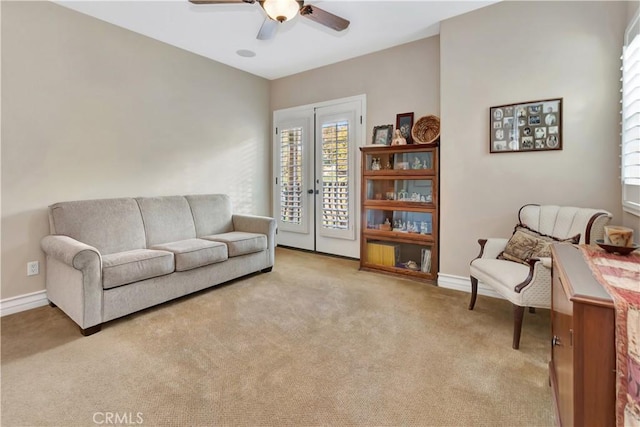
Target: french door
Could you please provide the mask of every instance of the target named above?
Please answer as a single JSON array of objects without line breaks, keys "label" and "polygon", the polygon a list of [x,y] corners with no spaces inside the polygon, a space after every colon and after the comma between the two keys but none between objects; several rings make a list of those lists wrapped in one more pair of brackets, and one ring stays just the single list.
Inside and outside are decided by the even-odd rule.
[{"label": "french door", "polygon": [[281,245],[344,256],[359,258],[359,176],[358,147],[364,143],[364,120],[365,96],[351,98],[274,112],[274,216],[278,222],[277,244]]}]

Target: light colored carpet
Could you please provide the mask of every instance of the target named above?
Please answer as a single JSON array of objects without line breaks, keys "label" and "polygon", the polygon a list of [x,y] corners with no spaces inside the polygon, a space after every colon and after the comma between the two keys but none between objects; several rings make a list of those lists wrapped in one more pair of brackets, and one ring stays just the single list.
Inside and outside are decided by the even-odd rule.
[{"label": "light colored carpet", "polygon": [[520,351],[512,350],[512,311],[509,302],[479,296],[475,311],[467,311],[468,294],[408,280],[359,270],[355,261],[278,248],[273,273],[258,274],[111,322],[95,335],[83,338],[75,325],[57,308],[44,307],[2,318],[1,386],[2,426],[77,426],[104,425],[109,412],[123,424],[154,426],[292,426],[315,425],[356,426],[552,426],[552,409],[547,370],[549,355],[549,312],[526,313]]}]

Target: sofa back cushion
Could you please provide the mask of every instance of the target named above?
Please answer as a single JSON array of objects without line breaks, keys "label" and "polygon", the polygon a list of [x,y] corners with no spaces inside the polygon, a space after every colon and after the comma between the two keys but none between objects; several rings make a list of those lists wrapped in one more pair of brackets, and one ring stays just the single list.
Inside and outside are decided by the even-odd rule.
[{"label": "sofa back cushion", "polygon": [[142,197],[136,198],[141,212],[146,234],[146,241],[147,247],[194,238],[196,237],[195,227],[189,204],[184,196],[165,196],[161,197]]},{"label": "sofa back cushion", "polygon": [[105,199],[61,202],[49,206],[49,218],[51,234],[65,235],[94,247],[102,254],[108,254],[125,251],[145,248],[145,232],[139,207],[134,198],[117,198],[115,199]]},{"label": "sofa back cushion", "polygon": [[200,237],[230,232],[234,230],[232,220],[232,206],[230,198],[226,195],[220,194],[210,194],[206,195],[190,195],[186,196],[190,206],[194,219],[197,237]]},{"label": "sofa back cushion", "polygon": [[538,232],[560,239],[566,239],[574,236],[580,234],[580,244],[592,243],[597,239],[602,238],[603,227],[608,223],[611,218],[611,214],[605,210],[586,208],[570,207],[550,205],[541,205],[529,204],[524,206],[520,209],[519,216],[520,223]]}]

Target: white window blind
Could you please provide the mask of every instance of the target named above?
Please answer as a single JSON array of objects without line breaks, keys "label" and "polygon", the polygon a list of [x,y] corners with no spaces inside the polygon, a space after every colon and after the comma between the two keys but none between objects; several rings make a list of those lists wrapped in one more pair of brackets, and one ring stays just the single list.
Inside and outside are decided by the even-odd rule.
[{"label": "white window blind", "polygon": [[349,226],[349,160],[348,156],[349,150],[349,123],[345,121],[331,123],[322,125],[322,227],[326,229],[339,230],[346,230]]},{"label": "white window blind", "polygon": [[640,29],[639,10],[635,15],[625,33],[625,44],[622,57],[622,132],[621,151],[622,163],[621,167],[623,209],[640,216]]},{"label": "white window blind", "polygon": [[303,159],[302,152],[302,127],[295,127],[297,128],[284,129],[280,132],[281,156],[280,163],[281,167],[280,174],[281,187],[280,198],[280,214],[282,222],[297,225],[301,224],[302,220],[302,185],[303,187],[302,164]]}]

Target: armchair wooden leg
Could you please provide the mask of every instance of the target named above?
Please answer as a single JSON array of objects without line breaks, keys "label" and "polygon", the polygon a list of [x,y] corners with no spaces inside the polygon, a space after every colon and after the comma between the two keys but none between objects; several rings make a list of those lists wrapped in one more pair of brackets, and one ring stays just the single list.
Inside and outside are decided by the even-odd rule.
[{"label": "armchair wooden leg", "polygon": [[477,296],[478,283],[478,279],[472,276],[470,276],[471,284],[471,296],[470,303],[468,309],[471,310],[474,308]]},{"label": "armchair wooden leg", "polygon": [[513,349],[519,349],[519,345],[521,333],[524,311],[525,307],[514,305],[514,326],[513,343],[512,345]]}]

